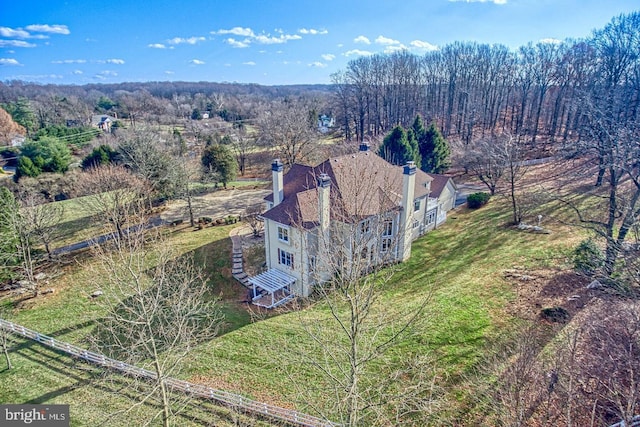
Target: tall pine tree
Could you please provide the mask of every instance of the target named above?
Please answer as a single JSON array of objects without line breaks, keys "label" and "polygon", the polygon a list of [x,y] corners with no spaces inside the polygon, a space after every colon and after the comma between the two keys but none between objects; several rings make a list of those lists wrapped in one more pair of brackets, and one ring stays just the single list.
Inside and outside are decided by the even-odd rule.
[{"label": "tall pine tree", "polygon": [[419,153],[417,150],[417,143],[415,149],[410,142],[406,132],[402,126],[398,125],[384,138],[383,142],[378,151],[379,155],[390,163],[397,165],[404,165],[409,161],[413,161],[419,164]]},{"label": "tall pine tree", "polygon": [[[436,125],[433,122],[418,138],[419,152],[422,158],[421,169],[428,173],[443,173],[451,166],[450,157],[450,149],[447,142],[442,135]],[[420,128],[425,129],[420,116],[417,116],[413,124],[414,132]]]}]

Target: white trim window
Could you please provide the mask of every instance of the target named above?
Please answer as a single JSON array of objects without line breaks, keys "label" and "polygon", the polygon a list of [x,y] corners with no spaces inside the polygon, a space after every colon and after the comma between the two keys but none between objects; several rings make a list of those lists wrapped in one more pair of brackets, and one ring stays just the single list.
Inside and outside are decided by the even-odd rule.
[{"label": "white trim window", "polygon": [[383,225],[382,236],[392,236],[393,234],[393,220],[391,219],[386,219],[388,220],[384,220]]},{"label": "white trim window", "polygon": [[371,220],[369,219],[364,219],[360,224],[360,230],[362,234],[369,233],[371,228]]},{"label": "white trim window", "polygon": [[421,208],[421,201],[422,200],[418,199],[414,201],[414,211],[419,211]]},{"label": "white trim window", "polygon": [[292,253],[285,251],[281,249],[278,249],[278,261],[280,265],[283,265],[289,268],[294,269],[294,256]]},{"label": "white trim window", "polygon": [[433,209],[427,213],[427,219],[426,221],[427,225],[434,224],[435,224],[437,216],[437,209]]},{"label": "white trim window", "polygon": [[285,243],[289,243],[289,229],[288,227],[278,226],[278,240]]},{"label": "white trim window", "polygon": [[391,249],[392,239],[387,237],[385,238],[383,238],[381,242],[381,252],[384,253],[388,252]]}]

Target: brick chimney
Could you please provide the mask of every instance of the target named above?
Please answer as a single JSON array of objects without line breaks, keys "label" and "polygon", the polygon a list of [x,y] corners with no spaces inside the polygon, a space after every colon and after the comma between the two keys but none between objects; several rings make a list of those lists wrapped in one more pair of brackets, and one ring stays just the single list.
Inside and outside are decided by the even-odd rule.
[{"label": "brick chimney", "polygon": [[273,196],[273,205],[274,207],[281,203],[284,199],[283,188],[283,165],[280,159],[275,159],[272,164],[272,174]]},{"label": "brick chimney", "polygon": [[400,261],[405,261],[410,257],[411,249],[411,245],[413,238],[413,222],[415,181],[416,167],[414,162],[410,160],[403,168],[403,185],[402,208],[400,215],[400,224],[398,237],[399,239],[399,249],[398,256]]}]

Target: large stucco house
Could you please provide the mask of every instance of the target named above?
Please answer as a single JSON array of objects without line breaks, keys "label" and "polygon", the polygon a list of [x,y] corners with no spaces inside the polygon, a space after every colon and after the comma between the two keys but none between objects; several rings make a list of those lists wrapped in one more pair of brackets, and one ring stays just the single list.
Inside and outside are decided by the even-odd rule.
[{"label": "large stucco house", "polygon": [[287,301],[295,296],[308,296],[315,284],[330,280],[336,270],[329,264],[338,258],[342,269],[353,260],[364,260],[370,266],[404,261],[409,258],[413,240],[445,221],[448,212],[454,207],[456,188],[452,180],[447,176],[428,174],[418,169],[411,162],[402,167],[391,165],[362,144],[359,152],[328,159],[315,167],[295,164],[284,175],[282,162],[275,160],[272,165],[273,193],[266,197],[266,211],[262,216],[264,220],[264,233],[267,271],[248,280],[252,286],[254,303],[271,308]]}]

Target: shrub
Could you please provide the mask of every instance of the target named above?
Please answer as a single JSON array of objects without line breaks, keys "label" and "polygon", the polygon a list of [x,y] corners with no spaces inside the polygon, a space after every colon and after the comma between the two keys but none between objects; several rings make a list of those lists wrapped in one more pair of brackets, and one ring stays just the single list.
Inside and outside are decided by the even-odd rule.
[{"label": "shrub", "polygon": [[484,205],[488,203],[490,197],[489,193],[483,192],[479,192],[471,194],[467,197],[467,204],[470,209],[477,209]]},{"label": "shrub", "polygon": [[573,253],[573,260],[574,268],[579,272],[588,275],[592,275],[604,265],[604,255],[600,249],[591,238],[581,241]]}]

